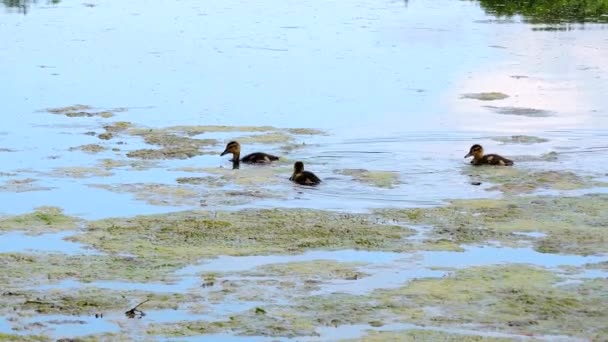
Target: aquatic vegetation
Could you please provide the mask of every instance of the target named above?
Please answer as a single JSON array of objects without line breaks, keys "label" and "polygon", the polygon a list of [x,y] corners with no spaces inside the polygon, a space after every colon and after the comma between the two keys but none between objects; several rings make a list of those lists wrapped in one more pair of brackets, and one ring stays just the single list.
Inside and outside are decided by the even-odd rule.
[{"label": "aquatic vegetation", "polygon": [[105,169],[97,167],[83,167],[75,166],[73,167],[62,167],[53,169],[50,173],[51,176],[56,177],[79,178],[107,177],[112,176],[113,173]]},{"label": "aquatic vegetation", "polygon": [[[513,197],[501,199],[455,200],[445,207],[392,210],[378,210],[379,215],[413,224],[421,224],[433,226],[428,235],[429,240],[443,239],[459,244],[482,243],[492,241],[497,241],[505,245],[516,245],[523,240],[529,240],[537,251],[551,253],[565,253],[587,255],[605,252],[605,247],[608,240],[608,233],[603,222],[608,222],[608,211],[601,209],[608,205],[608,196],[599,194],[576,197],[547,197],[543,196]],[[547,235],[539,238],[532,238],[520,235],[514,232],[541,232]]]},{"label": "aquatic vegetation", "polygon": [[178,304],[183,302],[189,295],[175,294],[163,294],[139,291],[121,291],[101,289],[90,287],[84,287],[76,290],[72,289],[63,290],[59,289],[52,291],[15,291],[0,296],[0,302],[3,306],[5,315],[8,310],[13,312],[18,311],[22,317],[27,313],[32,314],[43,314],[84,315],[88,316],[109,311],[124,311],[132,305],[131,300],[150,299],[146,304],[147,309],[167,309],[176,308]]},{"label": "aquatic vegetation", "polygon": [[508,98],[509,96],[503,93],[497,92],[484,92],[482,93],[469,93],[463,94],[462,93],[461,98],[470,99],[474,99],[484,101],[489,101],[500,100]]},{"label": "aquatic vegetation", "polygon": [[511,115],[533,117],[547,117],[554,116],[552,112],[547,110],[531,108],[519,107],[507,107],[487,106],[483,106],[486,108],[491,110],[496,113],[506,115]]},{"label": "aquatic vegetation", "polygon": [[353,342],[357,341],[364,342],[380,342],[389,341],[406,342],[410,341],[431,342],[437,341],[448,342],[504,342],[511,341],[514,339],[482,336],[462,333],[457,331],[449,331],[449,332],[426,329],[407,329],[409,330],[389,331],[368,330],[367,334],[359,338],[344,340],[344,342]]},{"label": "aquatic vegetation", "polygon": [[67,117],[94,117],[109,118],[114,116],[114,113],[110,111],[93,111],[93,107],[86,105],[82,105],[76,104],[78,105],[66,106],[67,107],[49,108],[45,110],[50,113],[59,115],[63,115]]},{"label": "aquatic vegetation", "polygon": [[527,169],[515,168],[474,168],[462,171],[470,176],[472,180],[484,183],[491,183],[495,185],[486,189],[489,191],[500,191],[509,195],[530,193],[542,189],[569,190],[608,186],[607,183],[596,181],[591,177],[580,176],[572,172],[566,171],[536,171]]},{"label": "aquatic vegetation", "polygon": [[107,148],[103,146],[96,144],[85,144],[87,145],[83,145],[75,147],[72,147],[68,150],[73,151],[77,151],[77,150],[89,153],[97,153],[102,152],[107,150]]},{"label": "aquatic vegetation", "polygon": [[201,191],[191,187],[171,185],[158,183],[133,183],[131,184],[89,184],[88,186],[102,189],[118,193],[124,193],[133,194],[135,198],[153,205],[176,206],[195,206],[199,204],[202,195]]},{"label": "aquatic vegetation", "polygon": [[186,212],[171,214],[109,219],[93,222],[89,222],[87,230],[70,238],[76,241],[88,244],[108,253],[121,253],[128,252],[140,258],[164,258],[168,261],[191,262],[204,257],[213,257],[221,255],[257,255],[275,253],[294,253],[312,249],[320,249],[333,250],[350,248],[372,250],[407,250],[402,241],[411,234],[411,230],[402,227],[377,224],[369,221],[365,216],[341,214],[321,211],[305,210],[244,210],[236,212]]},{"label": "aquatic vegetation", "polygon": [[359,182],[367,184],[373,186],[383,188],[393,188],[400,184],[399,174],[397,172],[385,171],[380,171],[361,169],[343,169],[341,170],[334,170],[335,173],[343,175],[350,176],[355,180]]},{"label": "aquatic vegetation", "polygon": [[4,184],[0,184],[0,192],[13,192],[17,193],[21,192],[38,191],[46,191],[51,190],[54,188],[45,186],[37,185],[38,180],[31,178],[26,178],[24,179],[15,179],[7,180]]},{"label": "aquatic vegetation", "polygon": [[524,145],[532,144],[548,142],[548,139],[533,136],[521,135],[514,135],[512,136],[503,136],[491,137],[492,140],[500,142],[504,144],[526,144]]},{"label": "aquatic vegetation", "polygon": [[37,207],[34,212],[26,214],[11,216],[6,216],[0,217],[0,230],[5,231],[23,231],[32,234],[38,234],[46,232],[50,232],[70,230],[74,230],[80,225],[80,220],[74,217],[66,216],[60,208],[54,207]]},{"label": "aquatic vegetation", "polygon": [[14,342],[18,341],[27,342],[48,342],[52,341],[52,339],[44,336],[26,335],[17,335],[0,333],[0,341],[5,342]]},{"label": "aquatic vegetation", "polygon": [[256,143],[267,144],[274,144],[285,143],[289,142],[293,140],[293,136],[289,134],[282,132],[268,132],[270,133],[257,134],[255,135],[241,136],[234,139],[244,144],[252,144]]},{"label": "aquatic vegetation", "polygon": [[141,149],[132,151],[127,153],[128,158],[136,158],[144,160],[174,159],[188,159],[197,156],[205,154],[206,153],[200,150],[196,147],[186,146],[180,147],[172,147],[157,149]]},{"label": "aquatic vegetation", "polygon": [[118,280],[132,282],[145,282],[156,281],[167,282],[174,281],[173,272],[184,265],[180,263],[172,263],[160,258],[154,258],[140,259],[127,256],[91,255],[45,254],[4,253],[0,255],[0,264],[6,272],[0,274],[0,279],[6,287],[15,289],[42,284],[56,283],[68,279],[79,281],[85,283],[100,281],[107,281]]},{"label": "aquatic vegetation", "polygon": [[241,275],[254,276],[261,276],[265,277],[272,276],[283,276],[298,277],[304,279],[303,281],[318,280],[326,280],[345,279],[350,280],[362,278],[366,276],[366,274],[357,270],[357,268],[366,265],[363,263],[356,263],[352,262],[348,263],[339,262],[331,260],[317,260],[313,261],[296,262],[273,264],[265,265],[244,273]]},{"label": "aquatic vegetation", "polygon": [[510,17],[518,15],[522,16],[526,22],[534,24],[554,24],[608,22],[608,1],[604,0],[595,0],[591,1],[581,0],[564,0],[560,1],[544,0],[535,0],[531,1],[523,0],[510,1],[492,0],[476,0],[485,11],[498,17]]}]

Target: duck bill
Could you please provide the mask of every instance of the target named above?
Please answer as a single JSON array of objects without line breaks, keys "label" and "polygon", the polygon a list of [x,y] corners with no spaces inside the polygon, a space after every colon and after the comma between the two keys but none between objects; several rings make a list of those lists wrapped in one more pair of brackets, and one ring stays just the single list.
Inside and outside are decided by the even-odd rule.
[{"label": "duck bill", "polygon": [[229,153],[228,150],[223,151],[220,155],[221,156],[223,156]]},{"label": "duck bill", "polygon": [[472,155],[472,154],[470,151],[468,154],[463,157],[466,158],[473,156]]}]

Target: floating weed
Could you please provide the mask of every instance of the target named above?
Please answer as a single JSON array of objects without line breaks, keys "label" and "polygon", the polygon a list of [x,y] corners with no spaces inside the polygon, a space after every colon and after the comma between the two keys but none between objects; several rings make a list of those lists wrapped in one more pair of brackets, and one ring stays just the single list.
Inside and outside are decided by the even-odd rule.
[{"label": "floating weed", "polygon": [[237,212],[186,212],[162,215],[142,216],[123,219],[112,219],[90,222],[86,231],[70,238],[110,253],[123,253],[127,252],[139,257],[163,257],[168,261],[191,262],[204,257],[213,257],[221,255],[260,255],[278,253],[295,253],[312,249],[323,249],[332,250],[349,248],[398,251],[409,249],[401,242],[413,232],[402,227],[377,224],[360,215],[345,215],[322,211],[306,210],[280,210],[245,210]]},{"label": "floating weed", "polygon": [[144,201],[152,205],[171,206],[197,206],[200,202],[202,192],[191,187],[176,185],[172,185],[157,183],[133,183],[131,184],[89,184],[88,186],[102,189],[117,193],[122,193],[133,194],[137,200]]},{"label": "floating weed", "polygon": [[394,331],[383,331],[369,330],[366,335],[359,338],[344,340],[344,342],[353,342],[357,341],[366,342],[373,342],[396,341],[409,342],[413,341],[428,342],[440,341],[445,342],[503,342],[514,341],[510,338],[490,337],[454,332],[448,332],[432,330],[412,329],[408,330]]},{"label": "floating weed", "polygon": [[31,178],[25,178],[23,179],[17,179],[7,180],[4,184],[0,184],[0,192],[13,192],[18,193],[22,192],[39,191],[46,191],[51,190],[54,188],[45,186],[37,185],[38,180]]},{"label": "floating weed", "polygon": [[74,166],[72,167],[62,167],[53,169],[49,174],[54,177],[79,178],[107,177],[114,175],[113,173],[105,169],[97,167],[84,167]]},{"label": "floating weed", "polygon": [[343,175],[350,176],[357,181],[373,186],[383,188],[393,188],[399,184],[400,184],[399,175],[397,172],[383,171],[373,171],[362,169],[344,169],[340,170],[336,170],[333,172]]},{"label": "floating weed", "polygon": [[494,183],[494,186],[487,188],[488,192],[497,190],[509,195],[531,193],[540,189],[570,190],[588,188],[600,186],[607,186],[608,184],[603,182],[595,181],[590,177],[580,176],[572,172],[566,171],[536,171],[527,169],[498,167],[477,167],[473,168],[468,168],[464,170],[473,180],[485,183]]},{"label": "floating weed", "polygon": [[80,151],[88,153],[97,153],[102,152],[107,150],[107,148],[103,146],[96,144],[86,144],[88,145],[83,145],[75,147],[71,147],[68,151]]},{"label": "floating weed", "polygon": [[63,115],[67,117],[94,117],[109,118],[114,116],[114,112],[109,110],[93,111],[93,107],[87,105],[83,105],[77,104],[78,105],[66,106],[67,107],[49,108],[45,110],[50,113],[59,115]]},{"label": "floating weed", "polygon": [[314,280],[334,280],[338,279],[351,280],[365,277],[367,274],[358,271],[357,268],[365,265],[365,263],[347,263],[330,260],[317,260],[313,261],[295,262],[265,265],[257,268],[248,272],[243,273],[243,275],[250,276],[255,276],[266,277],[270,276],[277,277],[285,277],[285,276],[301,278],[302,282]]},{"label": "floating weed", "polygon": [[523,144],[527,145],[530,144],[534,144],[548,142],[548,139],[533,136],[521,135],[514,135],[512,136],[501,136],[491,137],[492,140],[506,144]]},{"label": "floating weed", "polygon": [[[527,240],[532,242],[536,250],[543,252],[580,254],[585,255],[605,252],[605,246],[608,240],[608,233],[603,222],[608,222],[608,211],[601,209],[608,205],[608,195],[599,194],[576,197],[548,197],[542,196],[514,197],[498,199],[456,200],[445,207],[418,209],[382,210],[376,211],[381,215],[413,224],[431,226],[429,233],[429,240],[446,240],[457,244],[496,241],[506,245],[517,245],[520,240]],[[523,236],[517,232],[539,232],[547,235],[537,238]]]},{"label": "floating weed", "polygon": [[38,234],[48,232],[52,232],[70,230],[75,230],[81,222],[76,218],[64,215],[62,209],[55,207],[45,207],[37,207],[34,212],[15,216],[7,216],[0,218],[0,230],[7,231],[22,231],[33,234]]},{"label": "floating weed", "polygon": [[487,106],[483,106],[486,108],[491,110],[496,113],[506,115],[511,115],[533,117],[549,117],[554,115],[554,113],[550,111],[541,109],[530,108],[520,107],[507,107]]},{"label": "floating weed", "polygon": [[462,93],[461,98],[470,99],[474,99],[484,101],[489,101],[500,100],[508,98],[509,96],[503,93],[497,92],[483,92],[481,93],[469,93],[463,94]]}]

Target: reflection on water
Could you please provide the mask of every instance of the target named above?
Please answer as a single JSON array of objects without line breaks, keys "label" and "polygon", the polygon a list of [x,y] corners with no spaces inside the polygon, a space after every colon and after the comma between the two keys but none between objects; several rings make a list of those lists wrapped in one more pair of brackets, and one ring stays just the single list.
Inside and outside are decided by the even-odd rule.
[{"label": "reflection on water", "polygon": [[[9,12],[16,12],[24,14],[27,14],[28,10],[31,5],[39,4],[39,0],[2,0],[2,4],[8,8]],[[60,3],[61,0],[46,0],[45,3],[49,5],[54,5]]]},{"label": "reflection on water", "polygon": [[499,17],[503,17],[522,16],[525,22],[536,24],[601,23],[608,23],[608,0],[563,0],[559,1],[551,0],[478,0],[481,6],[486,12]]}]

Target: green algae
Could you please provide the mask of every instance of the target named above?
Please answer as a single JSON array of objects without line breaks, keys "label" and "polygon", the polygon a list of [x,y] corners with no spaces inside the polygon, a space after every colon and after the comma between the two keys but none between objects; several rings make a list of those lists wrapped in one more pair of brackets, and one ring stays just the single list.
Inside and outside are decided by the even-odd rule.
[{"label": "green algae", "polygon": [[243,274],[247,276],[264,276],[283,277],[287,276],[300,278],[304,281],[320,281],[341,279],[348,280],[353,280],[365,277],[366,273],[358,271],[357,268],[365,265],[365,263],[356,263],[352,262],[346,263],[329,260],[315,260],[313,261],[293,262],[287,263],[271,264],[258,267],[255,269]]},{"label": "green algae", "polygon": [[330,212],[307,210],[276,210],[245,210],[237,212],[186,212],[171,214],[109,219],[89,223],[86,231],[70,238],[76,241],[88,244],[103,251],[111,253],[122,253],[126,251],[138,257],[157,257],[172,261],[192,262],[204,257],[213,257],[221,255],[254,255],[284,253],[295,253],[313,249],[333,250],[353,248],[357,249],[402,251],[407,249],[401,241],[411,234],[411,230],[396,226],[381,225],[371,222],[364,216],[339,214]]},{"label": "green algae", "polygon": [[461,98],[470,99],[474,99],[483,101],[487,101],[502,100],[508,98],[509,96],[503,93],[497,92],[483,92],[481,93],[469,93],[463,94],[462,93]]},{"label": "green algae", "polygon": [[253,144],[257,143],[262,144],[283,144],[291,141],[294,139],[292,135],[282,132],[271,132],[267,133],[259,134],[254,135],[242,136],[232,139],[238,141],[242,144]]},{"label": "green algae", "polygon": [[69,148],[69,151],[80,151],[93,154],[105,151],[107,150],[107,148],[103,146],[96,144],[85,144],[87,145],[83,145]]},{"label": "green algae", "polygon": [[397,172],[383,171],[373,171],[362,169],[343,169],[341,170],[334,170],[335,173],[343,175],[350,176],[355,180],[362,183],[381,188],[393,188],[400,184],[399,175]]},{"label": "green algae", "polygon": [[[458,271],[450,277],[414,280],[404,287],[394,290],[377,290],[373,296],[391,300],[400,300],[419,307],[441,308],[441,310],[433,310],[434,314],[415,320],[416,324],[430,321],[440,324],[473,323],[491,330],[495,330],[523,334],[535,333],[539,334],[548,333],[588,338],[597,337],[605,327],[604,323],[608,317],[608,311],[604,310],[607,300],[605,287],[594,287],[596,281],[590,281],[568,290],[554,287],[558,279],[552,272],[543,269],[522,265],[475,267]],[[400,315],[400,307],[393,308],[395,315]],[[580,291],[588,291],[583,297]]]},{"label": "green algae", "polygon": [[169,147],[158,149],[139,149],[127,153],[128,158],[134,158],[146,160],[178,159],[187,159],[205,154],[205,153],[198,148],[189,146],[183,146],[179,147]]},{"label": "green algae", "polygon": [[564,190],[571,190],[596,187],[608,186],[608,183],[594,181],[592,177],[580,176],[572,172],[566,171],[536,171],[527,169],[498,167],[491,167],[489,168],[468,168],[464,171],[471,177],[473,181],[485,183],[492,183],[496,185],[485,189],[489,191],[498,191],[510,195],[531,193],[541,189]]},{"label": "green algae", "polygon": [[46,206],[36,208],[34,212],[26,214],[11,216],[6,216],[0,217],[0,230],[5,231],[22,231],[31,234],[38,234],[48,232],[53,232],[71,230],[75,230],[81,223],[79,219],[65,215],[61,209],[56,207],[50,207]]},{"label": "green algae", "polygon": [[[450,336],[449,329],[461,329],[464,324],[476,331],[489,333],[496,332],[518,336],[542,336],[547,333],[576,338],[597,339],[606,332],[605,324],[608,314],[606,310],[608,285],[602,280],[591,280],[564,288],[554,286],[561,280],[548,270],[524,265],[496,265],[459,270],[446,277],[440,278],[416,279],[397,288],[376,290],[366,295],[354,295],[338,293],[311,296],[292,287],[286,292],[297,293],[282,304],[270,304],[231,316],[228,320],[213,322],[203,321],[154,324],[149,328],[148,333],[155,336],[191,336],[230,331],[243,336],[267,336],[292,338],[302,336],[319,336],[317,328],[325,326],[337,326],[366,324],[370,327],[403,323],[435,327],[423,331],[411,330],[403,331],[403,341],[418,338],[424,341]],[[456,333],[455,340],[485,341],[502,340],[460,333]],[[390,337],[392,333],[372,333],[370,340],[380,340],[384,337]]]},{"label": "green algae", "polygon": [[106,110],[100,111],[93,111],[94,108],[90,106],[77,104],[77,105],[68,106],[64,107],[50,108],[46,109],[46,111],[53,114],[62,115],[73,118],[76,117],[94,117],[109,118],[114,116],[114,112]]},{"label": "green algae", "polygon": [[359,338],[345,340],[341,340],[345,342],[353,342],[357,341],[366,342],[382,342],[386,341],[407,342],[433,342],[437,341],[448,342],[504,342],[511,341],[514,339],[505,338],[491,337],[474,335],[454,332],[450,332],[416,329],[408,329],[410,330],[392,331],[378,331],[372,330],[368,331],[366,335]]},{"label": "green algae", "polygon": [[554,115],[554,113],[550,111],[541,109],[530,108],[522,107],[507,107],[487,106],[483,106],[486,108],[498,114],[506,115],[510,115],[532,117],[550,117]]},{"label": "green algae", "polygon": [[85,255],[45,254],[2,253],[0,257],[0,264],[6,272],[0,274],[0,279],[5,286],[11,288],[17,288],[41,284],[55,283],[68,279],[77,280],[84,283],[94,282],[100,280],[122,280],[132,282],[147,282],[152,281],[171,282],[175,280],[171,273],[183,266],[183,263],[173,263],[157,258],[140,259],[126,256],[114,255]]},{"label": "green algae", "polygon": [[122,132],[134,126],[131,122],[123,121],[118,121],[103,126],[103,128],[108,132],[113,133]]},{"label": "green algae", "polygon": [[43,342],[52,341],[52,339],[48,337],[43,336],[29,335],[16,335],[0,333],[0,341],[3,342]]},{"label": "green algae", "polygon": [[[486,243],[490,241],[498,241],[506,245],[519,245],[521,240],[529,240],[538,252],[565,253],[587,255],[605,252],[608,235],[604,222],[608,222],[608,211],[602,209],[608,205],[608,195],[599,194],[576,197],[546,197],[542,196],[514,197],[502,199],[454,200],[447,207],[390,210],[380,210],[376,212],[382,216],[412,224],[433,226],[428,235],[429,240],[447,240],[457,244]],[[540,238],[532,238],[519,235],[517,232],[541,232],[547,235]]]},{"label": "green algae", "polygon": [[201,299],[197,296],[187,294],[171,293],[167,294],[132,290],[125,291],[102,289],[87,286],[77,289],[57,289],[49,291],[12,291],[9,295],[5,293],[0,296],[0,303],[4,306],[0,311],[6,314],[17,312],[21,317],[37,315],[57,314],[78,316],[120,311],[124,312],[139,302],[148,299],[143,310],[162,309],[176,309],[179,305],[188,301]]},{"label": "green algae", "polygon": [[224,186],[226,182],[216,177],[210,176],[205,177],[180,177],[175,180],[179,184],[204,185],[215,187],[219,187]]},{"label": "green algae", "polygon": [[131,184],[90,184],[87,186],[106,190],[117,193],[134,195],[135,199],[146,202],[151,205],[172,206],[195,206],[200,203],[202,192],[190,187],[157,183],[133,183]]},{"label": "green algae", "polygon": [[[40,191],[46,191],[51,190],[54,188],[45,186],[37,185],[38,180],[31,178],[25,178],[23,179],[14,179],[8,180],[4,183],[0,185],[0,192],[12,192],[19,193],[23,192]],[[8,176],[14,176],[13,174]]]},{"label": "green algae", "polygon": [[533,136],[521,135],[514,135],[512,136],[501,136],[491,137],[492,140],[500,142],[504,144],[525,144],[525,145],[541,143],[548,142],[548,139]]},{"label": "green algae", "polygon": [[107,170],[97,167],[90,167],[75,166],[71,167],[61,167],[53,169],[49,174],[54,177],[77,178],[85,178],[104,177],[108,177],[113,175],[113,173]]}]

